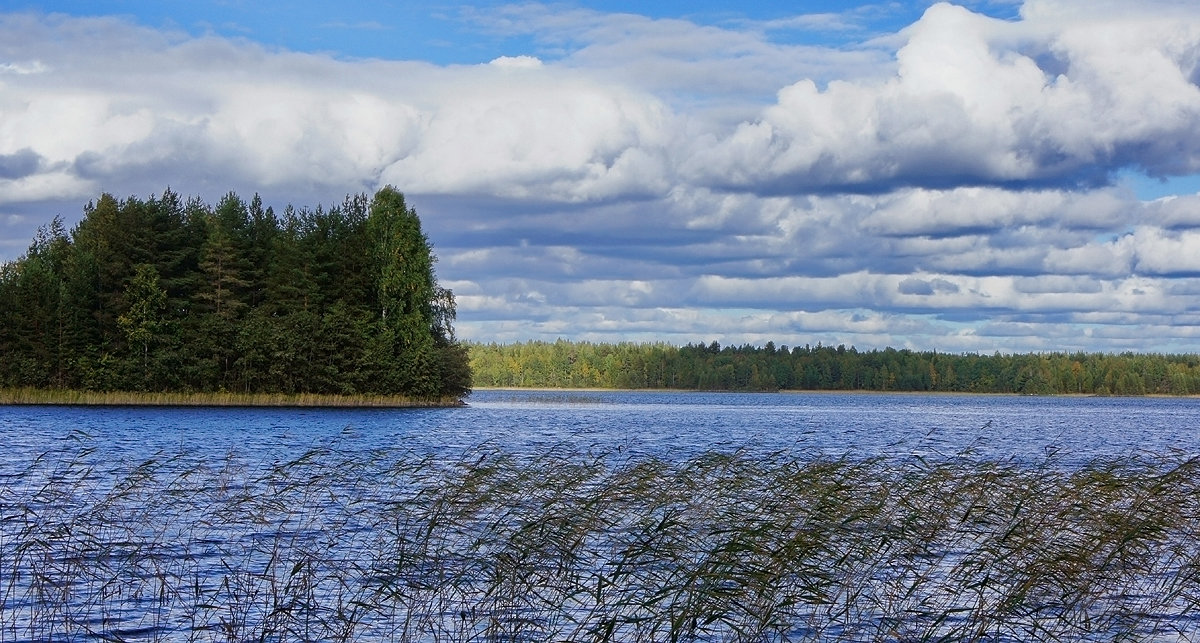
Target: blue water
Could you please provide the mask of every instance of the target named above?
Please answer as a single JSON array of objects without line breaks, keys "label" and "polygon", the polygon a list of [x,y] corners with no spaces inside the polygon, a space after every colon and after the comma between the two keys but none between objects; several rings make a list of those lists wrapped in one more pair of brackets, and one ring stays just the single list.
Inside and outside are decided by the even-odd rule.
[{"label": "blue water", "polygon": [[[85,640],[250,640],[265,614],[252,613],[243,627],[223,637],[227,605],[263,604],[259,591],[280,589],[310,555],[334,561],[305,596],[321,615],[345,597],[374,599],[362,574],[396,534],[405,522],[363,507],[387,507],[398,498],[414,499],[412,480],[387,475],[388,462],[411,455],[451,464],[479,449],[532,457],[552,449],[569,457],[658,458],[679,463],[709,451],[908,459],[968,458],[1076,466],[1099,459],[1200,455],[1200,400],[1169,398],[1083,398],[827,393],[737,394],[725,393],[524,391],[489,390],[473,393],[466,407],[443,409],[325,409],[0,406],[0,579],[0,641]],[[320,446],[326,462],[299,469],[315,479],[337,478],[308,494],[304,476],[291,486],[287,464]],[[115,488],[145,462],[152,462],[156,481],[122,491]],[[1189,632],[1196,628],[1185,611],[1158,619]],[[363,623],[367,633],[395,626],[385,615]],[[453,609],[437,616],[455,624],[465,618]],[[146,553],[124,558],[126,549]]]},{"label": "blue water", "polygon": [[343,449],[397,448],[451,457],[463,450],[485,445],[520,454],[559,446],[583,452],[614,451],[677,461],[707,450],[787,451],[798,455],[913,456],[930,457],[966,455],[984,459],[1038,460],[1050,452],[1065,465],[1135,454],[1200,453],[1200,400],[1176,398],[1120,398],[818,393],[747,394],[688,392],[599,392],[486,390],[473,393],[464,409],[337,409],[73,407],[0,407],[0,460],[23,461],[70,436],[84,438],[107,460],[141,460],[156,453],[188,451],[199,457],[218,457],[233,452],[273,461],[294,456],[314,446],[335,442]]}]

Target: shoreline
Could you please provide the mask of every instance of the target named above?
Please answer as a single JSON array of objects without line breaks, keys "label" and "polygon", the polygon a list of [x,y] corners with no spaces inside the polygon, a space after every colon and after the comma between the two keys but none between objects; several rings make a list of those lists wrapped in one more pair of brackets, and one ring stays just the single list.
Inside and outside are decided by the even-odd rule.
[{"label": "shoreline", "polygon": [[0,406],[80,406],[103,407],[109,406],[269,408],[450,408],[467,406],[464,399],[454,398],[428,399],[416,399],[403,396],[316,394],[309,393],[289,394],[210,392],[168,392],[88,391],[22,388],[18,389],[0,389]]}]

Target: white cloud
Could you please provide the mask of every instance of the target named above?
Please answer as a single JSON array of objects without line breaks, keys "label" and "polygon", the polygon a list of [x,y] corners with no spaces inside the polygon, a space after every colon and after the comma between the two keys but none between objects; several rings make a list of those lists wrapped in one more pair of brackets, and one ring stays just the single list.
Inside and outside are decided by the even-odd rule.
[{"label": "white cloud", "polygon": [[234,165],[261,184],[274,185],[306,180],[325,184],[354,186],[366,180],[372,182],[384,167],[416,145],[416,132],[421,125],[422,114],[412,106],[358,90],[321,95],[315,88],[284,84],[247,84],[226,86],[215,100],[219,103],[203,125],[203,137],[213,145],[212,154]]},{"label": "white cloud", "polygon": [[947,190],[911,189],[900,190],[880,201],[879,207],[863,219],[863,227],[875,233],[887,236],[955,236],[1056,220],[1072,197],[1057,191],[1013,191],[996,188],[962,187]]},{"label": "white cloud", "polygon": [[1055,248],[1048,251],[1045,263],[1046,270],[1059,274],[1081,274],[1108,277],[1117,277],[1129,274],[1132,269],[1134,254],[1133,246],[1124,238],[1103,243],[1094,243],[1062,249]]},{"label": "white cloud", "polygon": [[696,180],[754,191],[880,190],[897,185],[995,184],[1095,181],[1129,163],[1160,172],[1200,171],[1200,89],[1192,81],[1200,32],[1200,11],[1180,12],[1168,19],[1145,13],[1062,24],[1039,22],[1040,12],[1018,23],[995,20],[952,5],[936,4],[906,32],[909,40],[898,52],[896,76],[881,82],[835,81],[823,89],[806,79],[780,90],[777,103],[727,137],[703,140],[687,169]]},{"label": "white cloud", "polygon": [[0,74],[14,74],[21,75],[42,73],[47,71],[47,67],[38,60],[28,60],[30,61],[8,62],[0,63]]},{"label": "white cloud", "polygon": [[1145,219],[1149,222],[1165,227],[1172,228],[1178,227],[1187,228],[1200,227],[1200,195],[1183,195],[1159,199],[1147,205]]},{"label": "white cloud", "polygon": [[583,201],[662,191],[666,187],[663,150],[673,133],[668,110],[650,97],[603,85],[555,71],[514,76],[473,75],[458,87],[438,95],[439,104],[424,114],[418,140],[412,151],[383,169],[382,179],[421,193],[480,193],[535,200]]},{"label": "white cloud", "polygon": [[544,66],[542,61],[534,56],[522,55],[520,56],[504,56],[498,57],[489,62],[490,65],[503,68],[514,69],[538,69]]},{"label": "white cloud", "polygon": [[33,202],[65,198],[75,199],[84,202],[95,197],[96,184],[65,172],[44,173],[13,179],[0,179],[0,205]]},{"label": "white cloud", "polygon": [[1195,276],[1200,273],[1200,231],[1192,230],[1174,233],[1152,228],[1139,228],[1132,237],[1132,244],[1136,253],[1135,271],[1142,274],[1155,275],[1167,275],[1178,274]]}]

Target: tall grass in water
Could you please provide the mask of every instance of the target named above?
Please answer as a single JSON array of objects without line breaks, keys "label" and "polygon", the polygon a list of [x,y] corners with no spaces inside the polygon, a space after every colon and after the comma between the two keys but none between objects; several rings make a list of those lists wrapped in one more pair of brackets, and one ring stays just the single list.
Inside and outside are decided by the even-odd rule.
[{"label": "tall grass in water", "polygon": [[1051,457],[1034,464],[955,457],[935,461],[713,452],[678,463],[644,457],[559,450],[523,457],[488,448],[469,450],[453,461],[399,450],[365,452],[330,443],[287,462],[263,463],[235,452],[213,463],[185,450],[129,464],[102,462],[88,438],[71,438],[24,465],[4,464],[0,474],[0,640],[299,640],[488,641],[1081,640],[1200,639],[1200,461],[1178,455],[1092,462],[1081,468],[1062,467]]}]

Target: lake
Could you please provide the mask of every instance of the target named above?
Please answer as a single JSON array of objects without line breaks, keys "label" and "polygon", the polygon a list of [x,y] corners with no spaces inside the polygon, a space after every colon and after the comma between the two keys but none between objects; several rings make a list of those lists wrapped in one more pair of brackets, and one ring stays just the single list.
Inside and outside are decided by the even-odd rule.
[{"label": "lake", "polygon": [[552,445],[623,451],[672,460],[714,449],[786,450],[798,454],[851,454],[863,456],[956,455],[965,451],[986,459],[1039,458],[1054,450],[1064,462],[1077,463],[1096,458],[1121,457],[1143,451],[1200,453],[1200,399],[1171,398],[1040,397],[857,393],[752,393],[483,390],[472,394],[465,409],[353,409],[0,407],[0,439],[7,448],[0,457],[21,461],[74,431],[88,435],[103,458],[137,460],[184,447],[221,456],[233,449],[277,460],[335,439],[347,448],[402,448],[453,455],[466,448],[485,444],[516,453],[535,452]]},{"label": "lake", "polygon": [[473,393],[464,409],[356,409],[0,407],[0,641],[79,640],[663,640],[872,640],[923,636],[1015,640],[1193,639],[1200,631],[1200,498],[1200,400],[1171,398],[1112,398],[826,393],[740,393],[486,390]]}]

